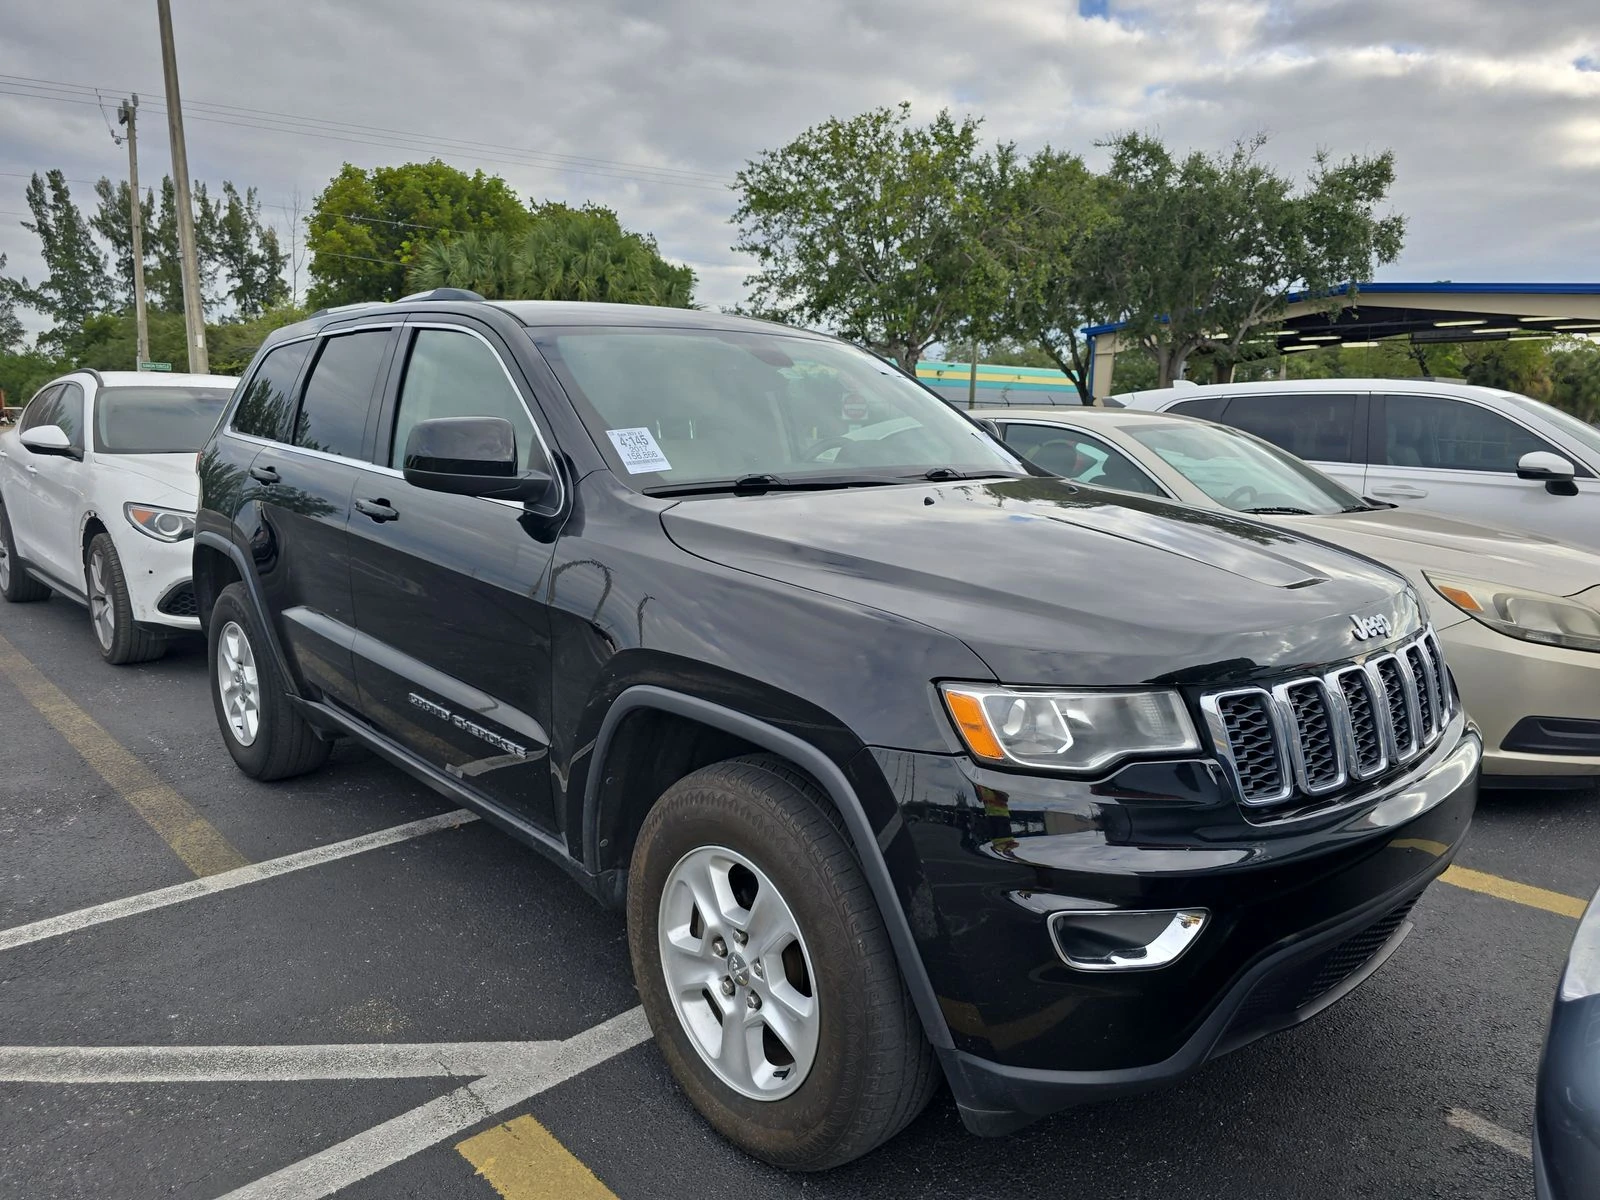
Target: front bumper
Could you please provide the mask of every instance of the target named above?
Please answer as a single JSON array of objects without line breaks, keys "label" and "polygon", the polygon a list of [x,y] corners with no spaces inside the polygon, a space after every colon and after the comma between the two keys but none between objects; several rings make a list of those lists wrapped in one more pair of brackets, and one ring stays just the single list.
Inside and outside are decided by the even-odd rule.
[{"label": "front bumper", "polygon": [[1532,753],[1505,748],[1509,735],[1525,718],[1540,717],[1600,722],[1600,653],[1552,647],[1512,638],[1470,619],[1438,633],[1466,710],[1482,731],[1485,747],[1483,773],[1490,777],[1568,777],[1579,779],[1600,776],[1600,754]]},{"label": "front bumper", "polygon": [[[1534,1164],[1537,1200],[1591,1200],[1600,1195],[1600,995],[1564,1001],[1557,995],[1539,1069],[1534,1134]],[[1591,916],[1600,902],[1598,895],[1591,905]]]},{"label": "front bumper", "polygon": [[160,542],[129,527],[112,535],[122,565],[134,619],[138,624],[182,631],[200,631],[200,626],[193,600],[192,580],[194,543],[189,539],[173,543]]},{"label": "front bumper", "polygon": [[[1481,743],[1459,714],[1433,753],[1364,802],[1278,824],[1254,824],[1231,798],[1214,763],[1132,765],[1097,785],[985,771],[964,760],[875,750],[886,779],[898,782],[907,833],[888,847],[891,870],[918,872],[906,911],[954,1044],[940,1053],[965,1121],[977,1133],[1000,1133],[1065,1106],[1174,1081],[1214,1057],[1314,1015],[1350,991],[1381,965],[1408,933],[1407,913],[1428,884],[1446,868],[1465,834],[1474,807]],[[1212,922],[1182,959],[1158,970],[1090,975],[1066,966],[1049,940],[1046,917],[1056,909],[1164,909],[1207,907]]]}]

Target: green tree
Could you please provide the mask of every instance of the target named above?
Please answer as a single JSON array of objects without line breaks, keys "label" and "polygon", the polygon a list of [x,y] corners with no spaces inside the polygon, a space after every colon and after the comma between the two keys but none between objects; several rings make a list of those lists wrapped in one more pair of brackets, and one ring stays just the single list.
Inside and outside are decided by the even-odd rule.
[{"label": "green tree", "polygon": [[[131,305],[133,301],[133,263],[129,185],[125,179],[114,183],[108,177],[102,177],[94,184],[99,206],[90,220],[91,227],[109,246],[113,286],[112,303],[116,305]],[[141,201],[141,230],[147,273],[153,237],[154,193],[148,190]]]},{"label": "green tree", "polygon": [[41,254],[48,274],[34,287],[24,279],[11,287],[14,299],[52,319],[54,328],[40,335],[41,348],[54,350],[81,328],[87,318],[103,309],[111,300],[105,259],[60,170],[50,170],[44,178],[34,173],[25,192],[32,219],[21,224],[41,239]]},{"label": "green tree", "polygon": [[1546,349],[1548,342],[1536,340],[1505,340],[1464,346],[1465,357],[1464,376],[1468,383],[1516,392],[1543,400],[1550,399],[1554,390],[1554,382]]},{"label": "green tree", "polygon": [[207,331],[208,351],[211,371],[216,374],[241,375],[268,334],[277,329],[305,318],[307,314],[305,310],[284,304],[250,319],[231,321],[209,326]]},{"label": "green tree", "polygon": [[0,354],[0,406],[21,407],[43,385],[66,370],[69,365],[56,356],[45,351],[36,349]]},{"label": "green tree", "polygon": [[[16,312],[15,285],[11,280],[0,277],[0,355],[12,355],[21,351],[24,338],[24,331],[21,321]],[[0,252],[0,271],[4,270],[7,260],[4,254]]]},{"label": "green tree", "polygon": [[1059,364],[1053,357],[1038,345],[1013,338],[1002,338],[995,341],[983,344],[980,348],[979,364],[986,364],[1049,369],[1057,369]]},{"label": "green tree", "polygon": [[499,230],[516,235],[528,226],[529,212],[504,180],[479,171],[469,175],[437,160],[364,170],[347,163],[313,202],[306,242],[310,252],[308,302],[312,307],[397,299],[404,293],[408,267],[422,245],[444,233]]},{"label": "green tree", "polygon": [[464,287],[493,299],[527,299],[597,301],[690,307],[695,276],[691,268],[666,262],[652,237],[626,231],[613,211],[593,204],[578,208],[552,202],[532,210],[529,227],[518,236],[500,231],[469,231],[421,245],[409,274],[411,288]]},{"label": "green tree", "polygon": [[1078,156],[1044,148],[1018,169],[1003,151],[994,157],[990,238],[1002,286],[998,293],[1000,303],[989,325],[1038,348],[1048,364],[1071,375],[1085,404],[1091,402],[1087,340],[1079,330],[1104,318],[1105,312],[1095,309],[1096,295],[1091,278],[1086,277],[1086,246],[1109,219],[1116,188],[1108,179],[1094,175]]},{"label": "green tree", "polygon": [[288,286],[284,273],[287,260],[279,245],[276,232],[262,223],[256,189],[249,186],[242,196],[230,181],[224,181],[222,198],[213,233],[215,257],[237,319],[251,320],[288,300]]},{"label": "green tree", "polygon": [[[1229,377],[1235,364],[1249,357],[1248,336],[1281,316],[1288,292],[1297,289],[1328,297],[1330,309],[1353,298],[1355,284],[1398,255],[1404,232],[1404,218],[1376,214],[1394,179],[1392,153],[1335,162],[1319,152],[1303,189],[1258,160],[1263,138],[1240,143],[1225,155],[1190,154],[1180,161],[1157,139],[1132,133],[1113,140],[1109,176],[1119,189],[1111,217],[1086,247],[1086,270],[1093,282],[1092,299],[1126,322],[1122,337],[1144,347],[1155,358],[1162,386],[1181,376],[1191,355],[1212,355],[1221,378]],[[1352,295],[1332,299],[1333,288],[1349,285]]]},{"label": "green tree", "polygon": [[1549,343],[1548,359],[1553,386],[1550,402],[1591,423],[1600,423],[1600,344],[1587,339],[1572,339]]},{"label": "green tree", "polygon": [[987,174],[978,146],[979,121],[969,118],[958,121],[942,110],[928,126],[912,126],[909,103],[842,120],[835,118],[809,128],[786,146],[761,153],[738,173],[737,250],[754,256],[759,269],[749,277],[753,307],[790,321],[826,325],[911,369],[929,344],[946,339],[976,315],[993,311],[992,301],[984,298],[994,282],[983,243]]}]

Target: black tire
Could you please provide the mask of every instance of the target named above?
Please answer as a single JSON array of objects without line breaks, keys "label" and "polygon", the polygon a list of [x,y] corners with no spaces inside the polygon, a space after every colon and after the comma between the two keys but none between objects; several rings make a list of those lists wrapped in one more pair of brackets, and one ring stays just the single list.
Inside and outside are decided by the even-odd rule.
[{"label": "black tire", "polygon": [[13,603],[33,602],[47,600],[51,594],[50,589],[28,575],[16,564],[14,549],[15,542],[5,507],[0,503],[0,582],[0,593],[6,601]]},{"label": "black tire", "polygon": [[[671,786],[646,816],[632,856],[627,907],[630,952],[642,1003],[662,1054],[692,1103],[722,1135],[755,1157],[788,1170],[822,1170],[851,1161],[896,1135],[924,1108],[940,1082],[937,1064],[898,969],[880,911],[834,810],[810,780],[780,759],[763,756],[730,760],[700,769]],[[706,846],[730,850],[747,859],[770,879],[795,919],[809,955],[818,1025],[815,1059],[796,1089],[779,1099],[752,1099],[730,1085],[709,1066],[672,1002],[657,935],[665,888],[676,866]],[[738,993],[727,1002],[738,1014]]]},{"label": "black tire", "polygon": [[[266,782],[300,775],[322,766],[332,749],[293,707],[271,652],[264,630],[242,582],[225,586],[213,606],[208,629],[208,668],[213,705],[224,742],[237,765],[248,775]],[[219,670],[220,647],[225,633],[235,631],[243,640],[254,669],[255,707],[258,725],[248,741],[235,732],[226,707]]]},{"label": "black tire", "polygon": [[92,539],[85,557],[86,589],[90,599],[91,622],[103,659],[112,665],[125,665],[160,659],[166,652],[167,642],[161,635],[142,629],[134,620],[125,574],[110,535],[102,531]]}]

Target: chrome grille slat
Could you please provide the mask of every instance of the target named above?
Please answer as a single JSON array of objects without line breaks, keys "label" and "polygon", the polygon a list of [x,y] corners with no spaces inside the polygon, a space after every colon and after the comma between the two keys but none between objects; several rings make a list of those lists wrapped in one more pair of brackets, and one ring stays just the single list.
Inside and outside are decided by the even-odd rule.
[{"label": "chrome grille slat", "polygon": [[1351,781],[1373,779],[1421,754],[1440,739],[1456,711],[1447,669],[1435,633],[1430,628],[1397,648],[1327,674],[1294,679],[1270,687],[1248,687],[1210,694],[1200,699],[1215,747],[1232,776],[1241,802],[1253,808],[1279,804],[1297,795],[1312,798],[1340,791]]}]

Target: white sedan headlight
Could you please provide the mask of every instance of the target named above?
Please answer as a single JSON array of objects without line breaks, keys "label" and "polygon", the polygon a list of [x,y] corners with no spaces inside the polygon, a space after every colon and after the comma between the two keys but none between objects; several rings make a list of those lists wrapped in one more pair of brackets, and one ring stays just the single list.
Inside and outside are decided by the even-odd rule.
[{"label": "white sedan headlight", "polygon": [[1581,650],[1600,651],[1600,611],[1583,600],[1551,595],[1529,589],[1428,573],[1426,577],[1435,590],[1453,605],[1478,621],[1509,636],[1532,642]]},{"label": "white sedan headlight", "polygon": [[948,683],[941,688],[945,702],[967,748],[981,761],[1073,772],[1094,772],[1126,757],[1196,752],[1201,745],[1180,696],[1170,691],[1103,692],[1045,692]]},{"label": "white sedan headlight", "polygon": [[128,521],[142,533],[162,542],[176,542],[192,536],[195,528],[194,515],[177,510],[130,503],[124,505],[124,512]]}]

